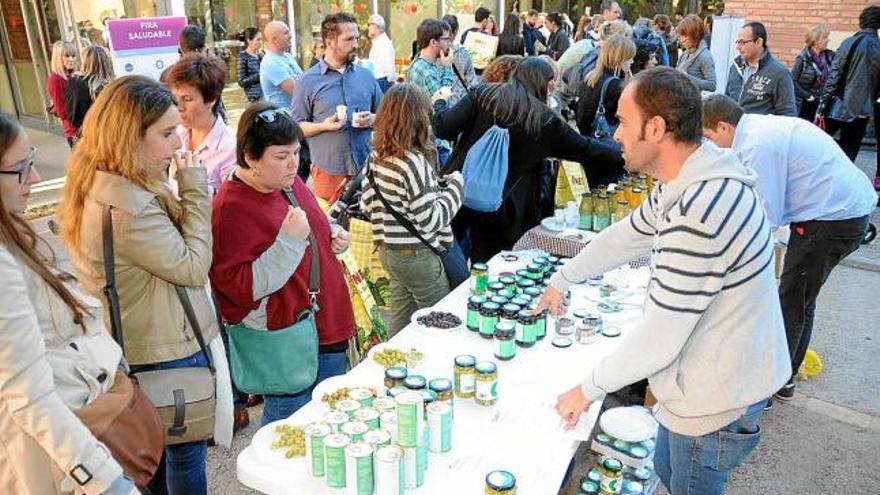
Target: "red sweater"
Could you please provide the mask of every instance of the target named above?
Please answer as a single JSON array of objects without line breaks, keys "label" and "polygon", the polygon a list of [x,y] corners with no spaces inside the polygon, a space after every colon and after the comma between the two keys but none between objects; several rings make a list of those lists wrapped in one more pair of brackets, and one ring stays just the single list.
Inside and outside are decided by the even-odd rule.
[{"label": "red sweater", "polygon": [[[260,302],[253,299],[253,280],[252,263],[274,243],[287,212],[289,204],[281,192],[261,193],[237,179],[223,182],[213,201],[212,227],[213,235],[213,261],[210,273],[212,285],[219,302],[222,315],[227,322],[240,323],[248,314],[259,307]],[[325,346],[345,341],[354,334],[355,325],[350,296],[340,263],[332,252],[330,241],[330,223],[306,185],[297,177],[292,186],[293,194],[306,214],[318,246],[320,266],[320,292],[317,303],[321,309],[316,316],[320,345]],[[308,281],[311,263],[311,247],[307,247],[300,263],[293,275],[283,287],[269,296],[266,309],[268,331],[287,327],[294,323],[299,312],[309,306]]]},{"label": "red sweater", "polygon": [[55,113],[61,120],[66,138],[76,137],[77,130],[67,118],[65,106],[66,104],[65,95],[68,83],[68,80],[53,72],[49,77],[47,83],[47,89],[53,104]]}]

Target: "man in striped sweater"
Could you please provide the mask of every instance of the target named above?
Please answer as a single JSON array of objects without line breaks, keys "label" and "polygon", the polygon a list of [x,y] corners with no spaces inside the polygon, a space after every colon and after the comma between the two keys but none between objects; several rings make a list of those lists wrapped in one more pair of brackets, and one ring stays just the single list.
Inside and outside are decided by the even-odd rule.
[{"label": "man in striped sweater", "polygon": [[702,495],[721,494],[732,469],[740,464],[760,439],[759,417],[768,398],[787,380],[791,373],[782,317],[774,278],[769,224],[754,188],[755,174],[741,164],[735,154],[702,140],[700,90],[685,74],[663,67],[639,73],[625,89],[619,103],[620,125],[614,137],[621,143],[628,170],[652,175],[660,182],[646,202],[628,218],[605,230],[554,277],[541,305],[556,313],[565,311],[563,293],[573,284],[597,275],[650,251],[652,273],[643,316],[617,349],[590,371],[584,381],[560,397],[556,410],[572,425],[595,400],[646,377],[658,402],[654,415],[660,423],[655,458],[658,475],[672,494],[697,493]]}]

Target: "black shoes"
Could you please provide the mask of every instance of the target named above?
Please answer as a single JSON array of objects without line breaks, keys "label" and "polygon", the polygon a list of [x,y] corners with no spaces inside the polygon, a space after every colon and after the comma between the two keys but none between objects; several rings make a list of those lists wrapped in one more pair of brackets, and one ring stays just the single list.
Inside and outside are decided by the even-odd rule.
[{"label": "black shoes", "polygon": [[783,387],[774,394],[773,398],[785,402],[793,398],[794,394],[795,386],[793,380],[789,380]]}]

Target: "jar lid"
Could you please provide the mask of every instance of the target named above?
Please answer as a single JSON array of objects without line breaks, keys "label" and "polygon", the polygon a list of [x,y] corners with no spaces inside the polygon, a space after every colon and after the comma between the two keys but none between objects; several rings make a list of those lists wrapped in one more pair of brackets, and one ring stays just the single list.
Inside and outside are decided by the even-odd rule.
[{"label": "jar lid", "polygon": [[385,376],[391,379],[398,380],[402,380],[406,378],[408,373],[407,369],[403,367],[392,367],[385,370]]},{"label": "jar lid", "polygon": [[535,286],[535,282],[533,280],[525,278],[518,281],[518,286],[522,288],[526,288],[533,287]]},{"label": "jar lid", "polygon": [[590,480],[586,480],[581,483],[581,491],[587,494],[594,494],[599,492],[599,485],[595,482]]},{"label": "jar lid", "polygon": [[498,310],[500,309],[500,305],[495,302],[491,301],[490,301],[483,304],[481,308],[492,311]]},{"label": "jar lid", "polygon": [[603,460],[602,464],[603,468],[609,471],[614,472],[618,472],[622,470],[622,464],[619,460],[612,458],[608,457]]},{"label": "jar lid", "polygon": [[573,310],[573,316],[577,319],[581,320],[585,319],[590,316],[589,312],[587,310],[583,309]]},{"label": "jar lid", "polygon": [[534,287],[534,283],[533,286],[525,288],[522,293],[532,296],[533,298],[542,296],[542,292],[540,288]]},{"label": "jar lid", "polygon": [[476,360],[474,356],[470,355],[458,355],[454,360],[455,365],[462,367],[472,367],[476,365]]},{"label": "jar lid", "polygon": [[496,490],[512,490],[516,485],[516,480],[513,474],[507,471],[497,470],[489,473],[486,477],[486,483],[489,488]]},{"label": "jar lid", "polygon": [[516,281],[515,280],[512,276],[501,276],[503,277],[499,277],[499,282],[502,283],[506,285],[512,284]]},{"label": "jar lid", "polygon": [[426,405],[436,401],[437,397],[437,392],[431,390],[423,389],[418,391],[421,393],[423,400]]},{"label": "jar lid", "polygon": [[497,371],[497,366],[495,363],[488,361],[483,361],[476,364],[476,372],[483,374],[489,374],[493,373]]},{"label": "jar lid", "polygon": [[482,304],[486,302],[486,297],[477,295],[476,295],[469,298],[469,302],[473,304]]},{"label": "jar lid", "polygon": [[490,301],[500,307],[508,302],[508,298],[500,295],[496,295],[491,298]]},{"label": "jar lid", "polygon": [[503,305],[502,310],[506,312],[513,313],[517,313],[522,309],[520,305],[515,304],[511,303],[507,303]]},{"label": "jar lid", "polygon": [[426,380],[424,376],[418,375],[409,375],[404,380],[404,386],[409,389],[423,389],[426,385]]},{"label": "jar lid", "polygon": [[430,390],[434,391],[438,393],[449,392],[452,388],[452,384],[451,380],[444,378],[438,378],[430,380],[429,385]]},{"label": "jar lid", "polygon": [[535,318],[538,316],[531,313],[533,312],[529,309],[522,309],[518,314],[518,318],[521,319],[526,319],[526,320],[530,319]]},{"label": "jar lid", "polygon": [[621,328],[614,326],[607,326],[603,328],[602,334],[607,337],[619,337],[621,334]]},{"label": "jar lid", "polygon": [[541,272],[543,271],[543,267],[539,264],[535,263],[527,264],[527,268],[528,272],[536,273],[537,272]]},{"label": "jar lid", "polygon": [[527,295],[520,295],[510,300],[510,303],[521,307],[519,308],[521,309],[525,307],[529,304],[531,297]]},{"label": "jar lid", "polygon": [[541,256],[543,257],[537,257],[533,259],[533,263],[539,265],[545,265],[549,263],[549,259],[546,257]]},{"label": "jar lid", "polygon": [[518,276],[522,277],[526,275],[528,272],[528,270],[524,269],[518,269],[520,270],[516,270],[515,274]]},{"label": "jar lid", "polygon": [[505,288],[505,285],[500,282],[496,281],[488,284],[488,288],[492,290],[501,290]]},{"label": "jar lid", "polygon": [[569,348],[572,344],[572,340],[567,337],[557,337],[553,339],[552,344],[554,347],[561,348]]},{"label": "jar lid", "polygon": [[508,337],[515,335],[515,329],[514,325],[506,322],[496,324],[495,331],[495,335],[499,337],[509,336]]},{"label": "jar lid", "polygon": [[647,449],[641,446],[635,446],[630,448],[629,452],[632,457],[639,459],[643,459],[647,457],[648,453]]},{"label": "jar lid", "polygon": [[471,266],[473,270],[482,271],[488,271],[488,265],[484,263],[475,263]]}]

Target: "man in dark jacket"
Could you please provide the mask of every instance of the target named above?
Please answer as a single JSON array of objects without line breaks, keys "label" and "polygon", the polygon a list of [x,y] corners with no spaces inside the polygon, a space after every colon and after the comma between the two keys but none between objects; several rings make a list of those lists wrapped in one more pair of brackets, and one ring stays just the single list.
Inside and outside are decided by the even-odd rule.
[{"label": "man in dark jacket", "polygon": [[[843,41],[838,50],[820,104],[819,112],[827,117],[827,132],[832,135],[840,131],[838,142],[849,158],[855,162],[870,117],[874,110],[874,104],[880,92],[880,40],[876,31],[880,28],[880,6],[869,6],[863,10],[859,18],[860,31]],[[875,178],[875,190],[879,181]]]},{"label": "man in dark jacket", "polygon": [[536,55],[535,44],[536,41],[540,41],[541,44],[545,44],[546,40],[544,36],[540,31],[541,25],[541,18],[540,13],[536,10],[530,10],[527,15],[526,20],[523,26],[523,35],[525,47],[527,55],[531,56]]},{"label": "man in dark jacket", "polygon": [[772,57],[767,46],[767,30],[761,22],[749,22],[742,27],[735,42],[740,55],[731,66],[726,87],[726,94],[736,100],[746,113],[770,114],[789,116],[797,116],[794,86],[791,74],[785,66]]}]

